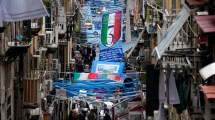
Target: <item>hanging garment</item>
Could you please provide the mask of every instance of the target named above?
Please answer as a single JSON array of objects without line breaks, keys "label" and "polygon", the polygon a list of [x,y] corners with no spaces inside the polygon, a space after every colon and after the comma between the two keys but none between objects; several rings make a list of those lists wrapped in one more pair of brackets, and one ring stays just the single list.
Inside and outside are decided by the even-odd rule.
[{"label": "hanging garment", "polygon": [[159,108],[157,120],[166,120],[165,112],[164,108],[164,104],[162,103],[160,103]]},{"label": "hanging garment", "polygon": [[146,71],[147,72],[146,79],[146,116],[153,116],[154,112],[154,110],[158,110],[159,108],[159,97],[158,93],[159,89],[159,70],[157,70],[154,68],[154,64],[149,64],[148,66],[147,64]]},{"label": "hanging garment", "polygon": [[47,16],[49,15],[42,1],[43,0],[0,0],[1,4],[0,4],[1,6],[0,7],[2,11],[2,17],[3,21],[8,22],[12,22],[16,21],[27,20]]},{"label": "hanging garment", "polygon": [[178,77],[176,81],[177,88],[180,100],[180,104],[174,105],[174,106],[176,109],[178,114],[179,114],[183,113],[181,112],[185,110],[187,106],[186,95],[184,85],[185,78],[184,73],[180,73],[176,76]]},{"label": "hanging garment", "polygon": [[174,104],[172,105],[176,104],[180,104],[180,101],[177,89],[175,79],[173,70],[171,70],[170,75],[168,81],[168,87],[169,87],[168,91],[169,95],[168,93],[169,97],[168,95],[169,103],[170,104]]},{"label": "hanging garment", "polygon": [[191,105],[192,104],[191,93],[191,86],[192,82],[191,84],[192,80],[192,76],[191,71],[187,70],[186,69],[185,75],[185,79],[183,80],[185,80],[183,84],[184,89],[185,93],[185,97],[186,99],[187,105]]},{"label": "hanging garment", "polygon": [[165,101],[165,87],[164,76],[164,72],[161,68],[159,75],[159,101],[160,103],[164,103]]},{"label": "hanging garment", "polygon": [[0,0],[0,27],[3,27],[3,21],[2,12],[3,12],[1,8],[2,8],[2,0]]}]

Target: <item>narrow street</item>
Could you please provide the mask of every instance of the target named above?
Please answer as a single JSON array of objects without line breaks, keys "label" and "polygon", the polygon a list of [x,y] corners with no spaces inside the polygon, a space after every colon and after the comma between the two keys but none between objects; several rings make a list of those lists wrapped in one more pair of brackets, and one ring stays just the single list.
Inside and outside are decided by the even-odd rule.
[{"label": "narrow street", "polygon": [[0,116],[1,120],[210,120],[215,119],[214,111],[215,89],[215,44],[214,40],[215,36],[215,0],[18,0],[0,0],[0,112]]}]

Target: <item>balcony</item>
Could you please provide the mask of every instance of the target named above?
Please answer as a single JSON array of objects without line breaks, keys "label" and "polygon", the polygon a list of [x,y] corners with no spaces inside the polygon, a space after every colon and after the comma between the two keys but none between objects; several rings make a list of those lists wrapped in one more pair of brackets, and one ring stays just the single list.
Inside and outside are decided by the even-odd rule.
[{"label": "balcony", "polygon": [[48,51],[54,49],[52,50],[57,49],[58,45],[57,43],[52,43],[54,44],[48,43],[50,44],[46,44],[46,46],[48,50]]},{"label": "balcony", "polygon": [[32,41],[26,41],[12,40],[14,41],[9,41],[8,43],[8,47],[13,48],[27,48],[31,45]]},{"label": "balcony", "polygon": [[10,49],[14,51],[14,52],[18,52],[19,54],[24,53],[26,53],[28,48],[29,48],[32,43],[31,39],[29,42],[28,39],[24,36],[18,35],[14,40],[8,41],[8,46],[10,51]]},{"label": "balcony", "polygon": [[9,41],[7,45],[7,50],[4,55],[4,62],[9,63],[7,64],[11,63],[16,60],[16,59],[19,55],[27,52],[28,48],[32,43],[32,41],[24,41],[12,40],[14,41]]},{"label": "balcony", "polygon": [[34,36],[38,35],[38,33],[41,29],[41,27],[37,24],[39,23],[31,23],[31,34]]},{"label": "balcony", "polygon": [[66,25],[62,24],[59,24],[58,27],[58,39],[63,39],[65,37],[66,29]]},{"label": "balcony", "polygon": [[14,37],[16,37],[11,39],[12,40],[8,40],[8,47],[11,48],[28,48],[31,44],[32,43],[31,39],[31,35],[28,31],[31,29],[28,29],[25,25],[24,28],[19,28],[15,30],[18,32],[16,32]]},{"label": "balcony", "polygon": [[42,18],[37,18],[30,21],[32,22],[30,24],[31,28],[31,32],[32,36],[37,36],[40,30],[41,30],[42,22]]},{"label": "balcony", "polygon": [[31,71],[31,73],[29,73],[25,74],[25,78],[23,82],[23,101],[24,107],[29,108],[35,108],[39,107],[40,95],[39,91],[40,87],[40,75],[39,71],[38,71],[34,70],[36,71]]}]

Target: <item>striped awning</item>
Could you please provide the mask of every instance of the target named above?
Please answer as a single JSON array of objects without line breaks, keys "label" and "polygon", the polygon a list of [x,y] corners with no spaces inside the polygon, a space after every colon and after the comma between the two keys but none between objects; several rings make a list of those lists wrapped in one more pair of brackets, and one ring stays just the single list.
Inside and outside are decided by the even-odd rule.
[{"label": "striped awning", "polygon": [[194,7],[203,5],[208,3],[208,1],[206,0],[186,0],[186,2],[190,7]]},{"label": "striped awning", "polygon": [[204,33],[215,33],[215,15],[206,15],[204,16],[195,16],[195,19],[198,25]]}]

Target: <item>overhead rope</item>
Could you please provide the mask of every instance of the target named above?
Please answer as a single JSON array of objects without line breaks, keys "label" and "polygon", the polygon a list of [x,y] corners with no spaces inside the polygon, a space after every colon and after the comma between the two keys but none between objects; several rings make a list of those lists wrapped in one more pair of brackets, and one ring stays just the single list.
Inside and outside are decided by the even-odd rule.
[{"label": "overhead rope", "polygon": [[163,14],[164,16],[165,14],[163,9],[164,8],[160,6],[155,3],[151,0],[146,0],[146,4],[154,9],[159,12]]}]

